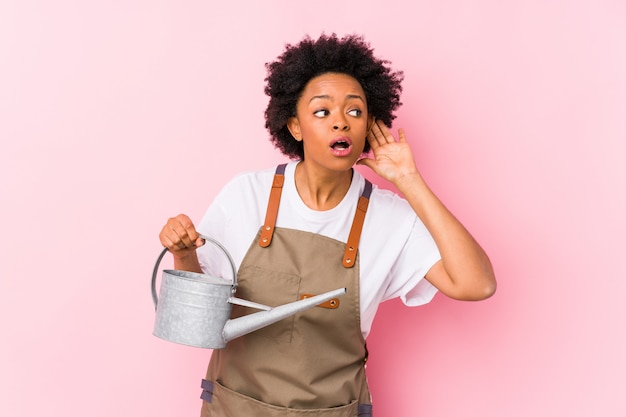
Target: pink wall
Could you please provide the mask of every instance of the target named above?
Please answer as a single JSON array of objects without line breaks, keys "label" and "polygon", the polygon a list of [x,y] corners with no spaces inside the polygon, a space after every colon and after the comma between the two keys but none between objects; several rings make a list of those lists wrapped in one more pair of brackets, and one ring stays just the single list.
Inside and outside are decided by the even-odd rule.
[{"label": "pink wall", "polygon": [[626,416],[625,271],[624,263],[626,152],[626,3],[615,0],[452,1],[360,2],[229,1],[214,7],[209,1],[71,1],[4,0],[0,5],[0,202],[2,224],[0,288],[0,416],[197,416],[199,384],[210,352],[166,343],[152,336],[153,312],[148,285],[152,264],[160,250],[156,234],[167,217],[184,211],[197,220],[222,184],[237,171],[271,166],[283,159],[267,141],[263,125],[263,64],[308,32],[364,33],[380,54],[406,73],[404,104],[396,124],[406,129],[426,179],[490,253],[500,282],[497,295],[484,303],[459,303],[438,296],[431,305],[410,310],[393,301],[382,307],[370,339],[370,378],[378,416]]}]

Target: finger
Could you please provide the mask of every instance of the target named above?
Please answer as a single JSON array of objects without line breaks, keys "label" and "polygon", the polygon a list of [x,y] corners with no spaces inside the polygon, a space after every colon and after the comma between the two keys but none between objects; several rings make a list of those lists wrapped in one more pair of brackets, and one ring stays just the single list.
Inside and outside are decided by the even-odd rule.
[{"label": "finger", "polygon": [[382,145],[389,143],[393,143],[395,142],[395,138],[394,137],[387,126],[383,123],[377,124],[378,129],[377,134],[377,138],[378,142]]},{"label": "finger", "polygon": [[399,142],[407,142],[406,136],[405,132],[403,128],[399,128],[398,131],[398,136]]},{"label": "finger", "polygon": [[160,237],[161,244],[166,248],[171,251],[176,251],[181,250],[181,247],[179,243],[173,241],[168,235],[164,234],[163,233]]},{"label": "finger", "polygon": [[186,249],[194,246],[193,242],[196,240],[192,240],[187,231],[184,227],[178,226],[171,227],[172,234],[175,238],[173,240],[180,249]]},{"label": "finger", "polygon": [[367,139],[369,143],[372,150],[374,150],[378,147],[380,146],[377,140],[375,135],[371,129],[367,136]]},{"label": "finger", "polygon": [[186,249],[190,247],[190,246],[191,245],[184,240],[188,240],[188,238],[182,237],[181,236],[177,244],[178,248],[178,249],[182,250]]},{"label": "finger", "polygon": [[380,132],[380,127],[378,125],[378,121],[376,121],[372,126],[367,136],[369,142],[373,150],[380,146],[384,143],[384,139],[381,130]]},{"label": "finger", "polygon": [[[168,225],[165,227],[169,230],[166,231],[165,242],[167,243],[166,247],[171,250],[183,250],[187,248],[190,244],[189,237],[185,238],[185,234],[175,227],[176,226]],[[187,242],[184,241],[187,240]]]},{"label": "finger", "polygon": [[189,240],[195,244],[195,243],[200,237],[200,236],[195,227],[192,221],[186,216],[185,215],[183,219],[181,219],[181,223],[185,229],[186,234],[189,238]]},{"label": "finger", "polygon": [[170,219],[165,227],[169,227],[169,232],[168,234],[171,241],[181,249],[191,248],[195,246],[194,243],[199,237],[191,220],[184,214],[179,215]]},{"label": "finger", "polygon": [[173,234],[170,223],[172,219],[169,219],[167,223],[163,227],[159,235],[159,239],[162,245],[170,250],[174,249],[175,251],[178,242],[177,235]]},{"label": "finger", "polygon": [[381,127],[381,131],[384,136],[386,144],[387,143],[395,143],[396,141],[396,139],[389,128],[385,125],[383,124]]},{"label": "finger", "polygon": [[384,133],[381,129],[381,122],[377,120],[372,127],[369,137],[371,137],[370,141],[371,145],[377,147],[383,145],[387,143]]}]

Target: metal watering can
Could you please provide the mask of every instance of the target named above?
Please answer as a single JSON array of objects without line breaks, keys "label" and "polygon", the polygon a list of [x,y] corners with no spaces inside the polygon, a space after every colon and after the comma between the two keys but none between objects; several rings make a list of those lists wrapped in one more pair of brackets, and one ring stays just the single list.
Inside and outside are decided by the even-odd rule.
[{"label": "metal watering can", "polygon": [[[158,257],[153,272],[151,285],[156,314],[153,334],[161,339],[189,346],[213,349],[225,348],[227,342],[237,337],[242,336],[346,293],[346,287],[276,307],[271,307],[234,297],[237,285],[237,274],[235,265],[229,253],[217,240],[204,236],[200,236],[207,242],[214,244],[227,256],[231,266],[233,275],[232,282],[204,274],[178,270],[163,270],[160,293],[157,297],[156,278],[161,260],[168,250],[164,249]],[[255,308],[263,311],[230,320],[232,304]]]}]

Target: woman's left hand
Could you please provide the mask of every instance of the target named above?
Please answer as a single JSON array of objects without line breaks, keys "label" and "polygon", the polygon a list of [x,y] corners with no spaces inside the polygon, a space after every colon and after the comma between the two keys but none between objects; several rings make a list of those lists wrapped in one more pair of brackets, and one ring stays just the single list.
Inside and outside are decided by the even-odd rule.
[{"label": "woman's left hand", "polygon": [[364,158],[358,161],[357,164],[367,166],[384,179],[393,183],[405,177],[419,175],[414,159],[412,151],[406,139],[405,133],[403,129],[398,129],[398,139],[396,139],[382,121],[375,121],[367,137],[373,153],[373,158]]}]

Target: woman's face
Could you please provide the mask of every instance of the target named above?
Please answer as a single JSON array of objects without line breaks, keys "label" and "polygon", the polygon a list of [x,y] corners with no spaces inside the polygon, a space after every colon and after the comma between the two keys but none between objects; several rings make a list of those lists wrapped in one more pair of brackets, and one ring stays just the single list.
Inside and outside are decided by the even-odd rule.
[{"label": "woman's face", "polygon": [[328,73],[310,79],[296,105],[296,116],[291,118],[288,122],[288,127],[295,140],[303,141],[305,163],[322,168],[335,171],[344,171],[351,168],[363,152],[369,125],[373,122],[368,116],[366,99],[364,91],[358,81],[349,75],[336,73]]}]

